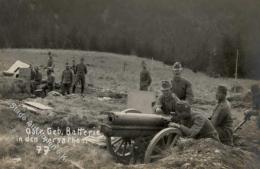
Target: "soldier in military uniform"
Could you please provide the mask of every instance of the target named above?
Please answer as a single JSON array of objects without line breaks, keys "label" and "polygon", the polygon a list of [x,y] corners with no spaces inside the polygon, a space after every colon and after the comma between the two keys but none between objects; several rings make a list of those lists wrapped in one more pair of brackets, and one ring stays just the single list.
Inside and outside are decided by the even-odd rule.
[{"label": "soldier in military uniform", "polygon": [[213,125],[216,129],[219,135],[220,141],[224,144],[228,145],[233,146],[233,122],[231,112],[231,108],[230,104],[226,99],[227,92],[227,88],[224,86],[220,85],[217,89],[216,96],[218,103],[213,111],[212,117],[210,118]]},{"label": "soldier in military uniform", "polygon": [[47,94],[47,90],[50,91],[54,90],[55,80],[55,78],[53,74],[51,69],[48,69],[47,72],[47,80],[46,84],[43,88],[44,94],[46,95]]},{"label": "soldier in military uniform", "polygon": [[73,86],[73,93],[75,93],[75,91],[76,87],[79,82],[81,83],[81,94],[85,93],[84,92],[85,84],[85,76],[87,73],[87,68],[85,64],[84,63],[84,58],[81,58],[80,62],[81,63],[77,65],[76,68],[76,77],[75,82]]},{"label": "soldier in military uniform", "polygon": [[70,90],[73,80],[73,74],[68,63],[66,63],[66,67],[62,74],[61,80],[62,90],[62,94],[64,95],[67,94],[65,93],[70,94]]},{"label": "soldier in military uniform", "polygon": [[190,82],[181,76],[182,71],[183,69],[181,63],[177,62],[173,65],[173,76],[174,74],[172,81],[171,80],[172,86],[172,92],[175,93],[180,100],[184,100],[188,102],[191,104],[193,100],[193,95],[192,86]]},{"label": "soldier in military uniform", "polygon": [[175,112],[176,104],[179,100],[175,94],[171,93],[171,87],[172,87],[169,81],[162,81],[161,84],[161,90],[162,94],[158,97],[156,102],[154,106],[155,113],[160,114],[166,115],[170,115],[171,113]]},{"label": "soldier in military uniform", "polygon": [[39,70],[39,68],[37,65],[35,68],[35,74],[34,81],[35,81],[37,85],[41,84],[42,80],[42,74]]},{"label": "soldier in military uniform", "polygon": [[73,74],[76,74],[76,66],[75,59],[73,57],[71,69],[73,72]]},{"label": "soldier in military uniform", "polygon": [[29,67],[31,72],[30,71],[31,79],[32,80],[36,79],[35,78],[35,71],[32,65],[31,66],[31,63]]},{"label": "soldier in military uniform", "polygon": [[211,138],[215,140],[219,141],[218,133],[217,132],[211,122],[205,117],[202,114],[193,112],[191,110],[190,104],[185,101],[178,101],[176,104],[176,113],[177,117],[181,120],[181,123],[179,124],[171,122],[168,126],[180,129],[184,137],[185,136],[191,138],[199,139],[202,138]]},{"label": "soldier in military uniform", "polygon": [[152,80],[149,72],[146,67],[146,64],[143,60],[142,62],[142,71],[140,73],[140,90],[147,91],[149,86],[151,85]]},{"label": "soldier in military uniform", "polygon": [[48,52],[49,57],[47,63],[47,71],[50,70],[53,72],[54,72],[54,65],[53,58],[51,52]]},{"label": "soldier in military uniform", "polygon": [[42,82],[42,75],[40,71],[39,72],[39,67],[37,66],[35,66],[34,71],[34,78],[32,79],[31,86],[31,92],[33,93]]},{"label": "soldier in military uniform", "polygon": [[247,110],[245,113],[245,119],[248,120],[249,120],[251,116],[257,116],[257,126],[259,130],[260,128],[260,88],[258,84],[255,84],[251,86],[252,100],[252,108],[251,110]]}]

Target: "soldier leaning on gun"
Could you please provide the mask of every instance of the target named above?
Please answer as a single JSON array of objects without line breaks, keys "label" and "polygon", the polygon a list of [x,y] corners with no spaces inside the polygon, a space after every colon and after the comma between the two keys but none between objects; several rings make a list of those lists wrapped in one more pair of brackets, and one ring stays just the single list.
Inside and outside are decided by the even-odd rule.
[{"label": "soldier leaning on gun", "polygon": [[161,89],[162,94],[158,97],[156,102],[154,108],[155,113],[166,115],[170,115],[171,113],[175,112],[175,107],[178,100],[179,102],[179,100],[175,94],[171,93],[171,86],[170,82],[166,81],[161,81]]},{"label": "soldier leaning on gun", "polygon": [[141,64],[142,66],[142,71],[140,73],[140,90],[145,91],[147,91],[149,86],[151,85],[152,81],[150,74],[151,73],[147,70],[146,65],[146,64],[143,60]]},{"label": "soldier leaning on gun", "polygon": [[68,63],[66,63],[66,67],[62,74],[61,82],[62,88],[62,94],[64,95],[67,94],[65,93],[70,94],[70,91],[71,85],[73,81],[73,74]]},{"label": "soldier leaning on gun", "polygon": [[173,79],[171,80],[172,86],[172,92],[176,94],[176,95],[180,100],[184,100],[191,104],[193,100],[194,95],[193,97],[192,84],[190,82],[181,76],[183,69],[181,63],[177,62],[173,65]]},{"label": "soldier leaning on gun", "polygon": [[181,120],[181,124],[179,124],[172,122],[168,126],[173,127],[180,129],[184,137],[185,136],[191,138],[199,139],[202,138],[211,138],[215,140],[219,141],[218,133],[217,132],[210,121],[205,117],[202,114],[193,112],[191,110],[190,104],[185,101],[178,101],[176,104],[176,116]]},{"label": "soldier leaning on gun", "polygon": [[213,111],[213,113],[210,119],[213,125],[216,129],[219,135],[220,141],[224,144],[228,145],[233,146],[233,121],[231,113],[231,108],[230,104],[226,99],[227,92],[227,88],[225,86],[221,85],[219,85],[217,89],[216,96],[218,103]]},{"label": "soldier leaning on gun", "polygon": [[260,90],[259,85],[255,84],[251,86],[252,100],[252,108],[251,110],[247,110],[245,113],[245,120],[249,120],[251,116],[257,116],[257,126],[260,130]]}]

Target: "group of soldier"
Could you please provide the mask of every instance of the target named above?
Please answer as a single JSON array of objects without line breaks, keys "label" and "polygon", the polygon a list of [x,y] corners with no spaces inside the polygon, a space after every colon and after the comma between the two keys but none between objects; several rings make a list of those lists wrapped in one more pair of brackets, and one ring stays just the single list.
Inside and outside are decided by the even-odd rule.
[{"label": "group of soldier", "polygon": [[[182,77],[182,73],[183,69],[181,63],[177,62],[173,65],[173,79],[170,81],[161,81],[161,94],[157,98],[156,102],[153,108],[155,113],[165,115],[172,115],[173,119],[169,126],[174,127],[180,129],[184,136],[197,139],[202,138],[211,138],[220,141],[224,144],[228,145],[233,146],[233,121],[231,113],[231,108],[230,103],[226,100],[227,94],[227,87],[223,85],[219,85],[217,88],[216,95],[217,104],[213,110],[212,116],[209,119],[202,115],[202,113],[193,111],[191,108],[194,96],[192,88],[192,85],[189,81]],[[151,82],[150,72],[149,74],[144,63],[142,63],[143,69],[140,75],[140,90],[147,90]],[[253,115],[259,113],[257,112],[251,114]]]},{"label": "group of soldier", "polygon": [[[157,98],[156,102],[153,108],[155,113],[165,115],[173,115],[173,121],[169,125],[181,130],[183,135],[192,138],[212,138],[219,141],[227,145],[233,146],[233,123],[230,104],[227,100],[227,87],[223,85],[217,86],[216,95],[217,104],[213,110],[212,116],[209,118],[204,117],[200,112],[196,112],[191,109],[194,96],[191,82],[181,76],[183,69],[180,62],[176,62],[173,66],[173,77],[171,81],[161,81],[161,88],[160,86],[161,93]],[[84,62],[84,58],[80,58],[80,63],[76,65],[74,58],[70,67],[69,63],[65,63],[65,70],[62,72],[61,81],[62,94],[70,94],[71,88],[74,94],[76,87],[80,82],[81,86],[81,94],[84,94],[85,80],[85,76],[87,73],[87,68]],[[251,115],[259,116],[259,128],[260,126],[260,119],[259,115],[260,105],[260,89],[258,85],[253,85],[251,89],[253,96],[253,108],[245,113],[245,118],[249,119]],[[49,58],[47,64],[47,78],[46,85],[42,88],[46,93],[46,90],[51,91],[54,89],[55,80],[53,59],[51,53],[49,53]],[[144,61],[142,63],[142,70],[140,74],[140,90],[147,91],[152,82],[152,79]],[[31,66],[32,89],[36,91],[38,85],[42,84],[42,75],[38,67],[32,68]]]},{"label": "group of soldier", "polygon": [[[77,85],[80,84],[81,86],[81,94],[83,94],[85,89],[85,77],[88,71],[87,72],[87,67],[84,63],[84,58],[82,57],[79,64],[76,64],[75,59],[72,60],[72,65],[70,65],[67,61],[65,65],[65,70],[63,70],[61,77],[60,88],[61,86],[61,92],[63,95],[70,94],[72,89],[72,93],[75,93]],[[39,71],[39,67],[38,66],[34,67],[30,66],[31,70],[31,92],[34,93],[36,92],[38,88],[40,88],[39,90],[43,91],[45,95],[49,92],[54,90],[55,86],[55,76],[54,69],[55,67],[52,54],[51,55],[51,52],[48,53],[49,57],[47,63],[46,70],[47,68],[46,74],[47,72],[47,80],[43,81],[42,77],[42,73]],[[43,87],[40,85],[44,83]]]}]

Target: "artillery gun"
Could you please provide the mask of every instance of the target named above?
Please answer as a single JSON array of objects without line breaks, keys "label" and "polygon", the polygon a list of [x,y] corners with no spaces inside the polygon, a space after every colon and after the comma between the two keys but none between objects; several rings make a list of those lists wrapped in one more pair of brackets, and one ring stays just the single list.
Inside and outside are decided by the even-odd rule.
[{"label": "artillery gun", "polygon": [[[151,104],[146,105],[140,102],[139,109],[146,106],[146,109],[143,109],[142,112],[135,109],[127,109],[123,111],[119,112],[108,112],[106,122],[101,125],[101,132],[106,136],[107,148],[111,154],[117,161],[125,164],[134,163],[150,163],[167,156],[170,152],[171,148],[176,145],[178,139],[181,135],[181,132],[177,129],[173,128],[169,128],[168,125],[172,120],[172,116],[166,116],[154,114],[150,111]],[[140,93],[134,97],[140,99]],[[147,100],[147,94],[144,99],[142,100]],[[129,100],[135,100],[130,98]]]},{"label": "artillery gun", "polygon": [[172,116],[166,116],[155,114],[153,113],[152,106],[155,99],[155,94],[151,92],[139,91],[130,91],[128,94],[128,100],[127,107],[131,107],[131,109],[127,109],[123,111],[119,112],[109,112],[105,123],[101,125],[101,132],[106,136],[107,148],[116,160],[117,161],[125,164],[142,163],[149,163],[157,160],[167,156],[170,152],[171,148],[176,144],[178,139],[181,135],[181,132],[177,129],[168,127],[169,122],[172,120]]}]

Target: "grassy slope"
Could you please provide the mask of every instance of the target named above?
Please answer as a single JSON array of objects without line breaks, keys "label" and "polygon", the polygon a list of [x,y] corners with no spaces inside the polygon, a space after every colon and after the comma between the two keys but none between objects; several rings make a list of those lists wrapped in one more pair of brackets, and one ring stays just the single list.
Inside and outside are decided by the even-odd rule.
[{"label": "grassy slope", "polygon": [[[75,57],[76,61],[79,62],[80,57],[84,56],[86,64],[90,64],[88,77],[91,78],[95,86],[113,89],[120,91],[126,91],[134,89],[138,89],[139,81],[139,73],[141,69],[140,63],[142,59],[135,56],[124,56],[116,54],[95,52],[76,51],[68,50],[51,50],[54,54],[55,66],[56,64],[55,71],[56,79],[60,82],[61,71],[62,73],[66,61],[71,62],[72,57]],[[234,79],[219,78],[221,79],[211,78],[202,73],[195,73],[185,68],[183,76],[190,80],[193,85],[195,96],[199,98],[210,100],[214,100],[214,90],[218,84],[224,84],[231,88],[235,83]],[[0,71],[7,69],[18,59],[27,63],[34,65],[46,65],[48,56],[47,55],[48,50],[22,49],[2,49],[0,52]],[[160,62],[148,60],[147,61],[153,80],[152,86],[155,91],[157,91],[161,80],[171,79],[172,75],[171,67],[167,66]],[[247,80],[238,80],[240,85],[248,88],[255,81]],[[127,61],[127,71],[123,73],[123,63]]]},{"label": "grassy slope", "polygon": [[[81,56],[85,56],[86,63],[90,64],[89,70],[93,80],[94,85],[99,87],[113,89],[119,91],[126,91],[134,89],[138,89],[139,80],[140,64],[142,59],[135,56],[125,56],[114,54],[94,52],[73,51],[65,50],[52,50],[55,55],[55,66],[56,78],[60,80],[60,75],[64,67],[64,64],[68,59],[69,63],[73,55],[78,61]],[[86,115],[91,118],[95,116],[95,112],[111,109],[121,109],[125,106],[121,104],[110,104],[97,101],[96,98],[90,97],[85,97],[85,99],[76,98],[71,100],[67,100],[63,98],[57,98],[52,100],[44,99],[36,99],[39,101],[49,105],[50,101],[57,111],[62,112],[68,112],[67,116],[75,114]],[[0,51],[0,71],[7,69],[10,65],[18,59],[27,63],[35,65],[45,65],[47,61],[47,54],[48,50],[14,49],[6,49]],[[204,100],[214,100],[214,91],[218,83],[225,84],[230,88],[235,82],[231,79],[219,79],[211,78],[201,73],[195,74],[189,70],[185,69],[184,76],[192,82],[194,90],[195,96]],[[82,164],[89,160],[88,166],[103,166],[106,164],[115,167],[115,165],[111,163],[109,157],[105,156],[103,160],[97,161],[94,159],[101,153],[103,154],[102,150],[98,150],[85,147],[85,149],[90,149],[85,151],[83,146],[78,146],[74,147],[66,146],[70,148],[69,153],[71,154],[72,160],[80,160],[81,165]],[[41,167],[46,166],[56,167],[60,168],[61,166],[55,162],[55,154],[50,156],[50,158],[34,158],[35,154],[33,147],[26,147],[29,145],[22,145],[20,150],[27,151],[18,153],[16,155],[22,155],[22,159],[28,158],[31,159],[22,166],[33,169],[37,164]],[[147,60],[153,79],[153,89],[157,92],[161,80],[170,79],[172,75],[170,67],[156,61],[152,64],[152,60]],[[5,146],[6,142],[2,140],[0,143],[1,147],[6,147],[6,154],[14,151],[13,148],[17,147],[12,144]],[[239,83],[247,89],[255,81],[247,80],[239,80]],[[127,62],[127,72],[122,72],[123,62]],[[7,160],[2,159],[4,168],[10,165]],[[251,132],[250,139],[255,136],[258,132]],[[248,127],[249,127],[255,131],[253,123],[251,122]],[[242,133],[244,134],[249,132],[249,130],[243,130]],[[212,110],[213,106],[208,106],[207,109]],[[90,153],[84,154],[81,155],[82,151]],[[242,110],[236,109],[235,113]],[[66,168],[72,168],[68,164]],[[86,109],[90,109],[87,112]]]}]

